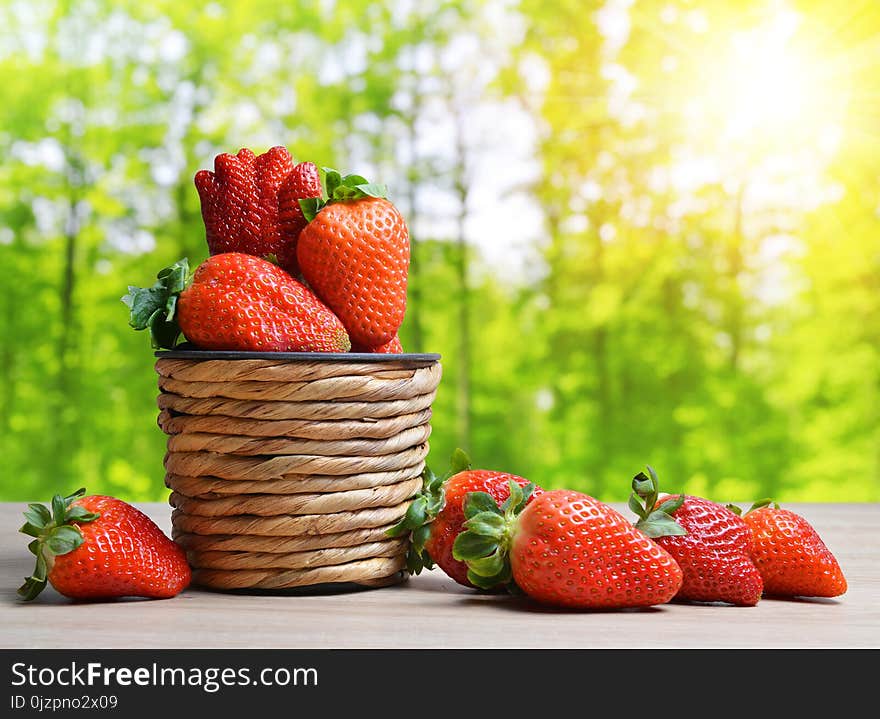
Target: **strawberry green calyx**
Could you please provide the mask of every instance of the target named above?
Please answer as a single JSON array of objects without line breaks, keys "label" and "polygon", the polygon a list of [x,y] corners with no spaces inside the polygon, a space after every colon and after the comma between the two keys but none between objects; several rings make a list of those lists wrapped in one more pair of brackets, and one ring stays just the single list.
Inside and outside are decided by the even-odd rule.
[{"label": "strawberry green calyx", "polygon": [[171,349],[175,346],[181,331],[176,319],[176,309],[178,296],[188,285],[191,279],[188,261],[185,257],[157,274],[157,283],[147,288],[129,286],[127,294],[120,299],[130,310],[130,326],[139,331],[149,328],[153,347]]},{"label": "strawberry green calyx", "polygon": [[747,515],[753,511],[763,508],[768,507],[779,509],[781,506],[770,498],[765,498],[760,500],[755,501],[749,509],[743,514],[742,510],[738,505],[730,504],[724,505],[738,516],[742,516]]},{"label": "strawberry green calyx", "polygon": [[651,466],[647,466],[650,477],[643,472],[639,472],[632,480],[632,493],[629,499],[628,506],[639,518],[635,526],[649,537],[654,538],[665,536],[681,536],[687,534],[686,530],[672,517],[673,513],[681,507],[684,502],[684,494],[657,505],[659,497],[659,481],[656,473]]},{"label": "strawberry green calyx", "polygon": [[83,543],[83,536],[75,525],[95,521],[100,516],[78,505],[73,505],[74,501],[85,494],[85,489],[81,488],[66,498],[56,494],[51,501],[51,509],[42,504],[32,503],[24,513],[26,522],[18,531],[35,538],[28,545],[29,550],[36,556],[36,564],[34,572],[18,590],[18,594],[26,601],[34,599],[45,587],[53,558],[73,551]]},{"label": "strawberry green calyx", "polygon": [[430,537],[430,525],[445,506],[446,502],[444,489],[446,481],[450,476],[470,468],[471,464],[469,457],[462,449],[456,449],[451,457],[450,470],[444,475],[438,476],[427,466],[422,473],[423,487],[414,498],[402,520],[386,532],[389,537],[397,537],[410,535],[411,542],[407,557],[407,569],[410,574],[419,575],[423,569],[433,569],[434,563],[425,546]]},{"label": "strawberry green calyx", "polygon": [[525,507],[535,488],[534,484],[529,483],[522,487],[511,479],[509,483],[510,495],[500,508],[493,497],[485,492],[472,492],[467,495],[463,507],[466,519],[464,525],[465,531],[458,535],[453,546],[453,558],[466,563],[468,568],[467,578],[476,587],[486,590],[505,585],[512,589],[513,584],[509,554],[516,530],[517,518]]},{"label": "strawberry green calyx", "polygon": [[352,174],[343,176],[337,171],[331,168],[321,168],[321,176],[323,191],[322,197],[301,199],[297,200],[307,222],[311,222],[321,209],[327,205],[334,203],[361,199],[366,197],[387,198],[387,187],[383,184],[368,182],[363,176]]}]

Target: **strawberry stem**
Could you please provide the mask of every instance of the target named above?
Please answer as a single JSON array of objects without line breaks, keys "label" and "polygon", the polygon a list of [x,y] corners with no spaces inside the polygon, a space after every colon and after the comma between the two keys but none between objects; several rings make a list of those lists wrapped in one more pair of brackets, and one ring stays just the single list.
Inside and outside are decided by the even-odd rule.
[{"label": "strawberry stem", "polygon": [[469,457],[462,449],[455,449],[450,462],[450,468],[445,475],[439,477],[427,466],[422,473],[423,487],[415,497],[406,514],[398,524],[386,531],[387,536],[394,537],[410,535],[411,544],[407,556],[407,569],[410,574],[419,575],[423,569],[433,569],[434,563],[425,547],[430,537],[430,525],[445,506],[446,501],[445,492],[446,481],[453,475],[470,468],[471,464]]},{"label": "strawberry stem", "polygon": [[322,196],[317,198],[298,199],[304,217],[309,223],[326,206],[333,203],[357,200],[367,197],[387,198],[387,185],[369,182],[362,176],[355,174],[351,174],[343,176],[336,170],[325,167],[320,170],[322,189]]},{"label": "strawberry stem", "polygon": [[85,488],[81,488],[66,498],[56,494],[51,500],[51,510],[44,505],[32,503],[24,513],[26,521],[19,531],[35,539],[28,544],[29,551],[36,556],[36,565],[33,573],[18,590],[18,594],[26,601],[34,599],[46,587],[50,566],[53,558],[73,551],[83,543],[83,537],[76,525],[93,521],[100,516],[73,502],[85,494]]},{"label": "strawberry stem", "polygon": [[522,487],[514,481],[509,480],[510,495],[500,508],[493,497],[485,492],[473,492],[466,495],[463,508],[466,520],[463,526],[465,530],[459,534],[453,545],[453,558],[466,563],[468,568],[468,580],[476,587],[487,590],[503,585],[510,587],[513,583],[509,555],[517,527],[517,518],[525,507],[535,488],[534,484],[529,483]]},{"label": "strawberry stem", "polygon": [[649,476],[640,471],[633,479],[631,484],[632,492],[629,498],[628,506],[639,518],[635,525],[640,530],[649,537],[654,538],[665,536],[678,536],[685,535],[686,531],[671,515],[681,507],[684,501],[684,495],[663,501],[658,507],[659,491],[659,481],[656,473],[652,467],[647,465]]},{"label": "strawberry stem", "polygon": [[153,348],[173,349],[180,334],[180,329],[176,319],[176,308],[178,296],[188,285],[191,279],[187,258],[183,258],[170,267],[164,269],[157,274],[157,281],[152,287],[144,288],[129,286],[128,293],[120,299],[130,310],[129,326],[139,331],[149,328]]}]

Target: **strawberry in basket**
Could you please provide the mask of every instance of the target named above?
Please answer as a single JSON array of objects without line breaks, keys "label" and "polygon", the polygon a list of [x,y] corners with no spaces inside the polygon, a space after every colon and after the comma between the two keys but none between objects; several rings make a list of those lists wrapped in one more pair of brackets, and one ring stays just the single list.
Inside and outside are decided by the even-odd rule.
[{"label": "strawberry in basket", "polygon": [[300,204],[308,223],[300,233],[297,244],[297,258],[303,276],[313,290],[338,316],[347,330],[353,344],[363,351],[371,351],[392,342],[403,320],[406,308],[407,276],[410,253],[408,230],[402,215],[386,197],[386,186],[369,183],[360,175],[343,175],[333,170],[325,169],[325,196],[318,198],[300,200]]},{"label": "strawberry in basket", "polygon": [[200,198],[208,248],[212,255],[230,252],[240,252],[264,258],[274,257],[293,275],[297,275],[296,256],[296,242],[299,232],[305,224],[297,199],[321,196],[321,186],[317,167],[309,162],[296,165],[289,151],[284,146],[277,146],[258,156],[245,147],[236,154],[222,153],[215,158],[214,171],[200,170],[193,179]]},{"label": "strawberry in basket", "polygon": [[131,310],[130,325],[137,330],[150,329],[154,347],[173,348],[180,333],[199,348],[212,350],[346,352],[350,349],[350,340],[340,320],[306,287],[275,264],[251,255],[239,253],[225,253],[211,256],[199,266],[190,281],[186,259],[159,273],[157,283],[148,288],[129,287],[129,293],[121,299]]}]

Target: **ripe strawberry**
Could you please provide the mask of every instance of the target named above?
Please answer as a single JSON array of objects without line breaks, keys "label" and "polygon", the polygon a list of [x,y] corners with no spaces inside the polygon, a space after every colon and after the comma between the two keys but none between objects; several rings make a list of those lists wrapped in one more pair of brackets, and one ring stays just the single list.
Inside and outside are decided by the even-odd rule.
[{"label": "ripe strawberry", "polygon": [[411,574],[419,574],[423,568],[431,569],[435,563],[449,576],[457,582],[468,587],[475,586],[468,579],[467,565],[453,557],[453,543],[462,530],[465,520],[463,504],[466,496],[472,492],[484,492],[500,507],[510,496],[510,481],[530,490],[529,501],[544,491],[532,485],[524,478],[505,473],[486,470],[475,470],[470,468],[470,461],[463,451],[457,449],[452,458],[452,476],[437,477],[429,468],[423,474],[424,485],[422,492],[417,496],[403,520],[388,533],[397,537],[411,532],[412,544],[408,559],[408,568]]},{"label": "ripe strawberry", "polygon": [[294,276],[300,274],[296,250],[298,239],[301,232],[308,223],[299,204],[299,199],[320,198],[323,190],[320,174],[316,164],[309,162],[304,162],[296,165],[280,186],[278,192],[279,220],[284,242],[277,255],[280,266]]},{"label": "ripe strawberry", "polygon": [[813,527],[800,515],[765,500],[754,505],[743,518],[752,533],[752,558],[763,578],[765,595],[792,596],[833,597],[844,594],[847,590],[847,582],[837,561]]},{"label": "ripe strawberry", "polygon": [[341,319],[354,343],[359,346],[378,347],[390,341],[402,323],[406,308],[407,276],[410,252],[407,226],[399,211],[385,198],[385,186],[371,185],[359,176],[341,177],[336,171],[326,171],[325,180],[328,200],[303,200],[301,204],[309,223],[301,232],[297,246],[297,257],[303,276],[316,293]]},{"label": "ripe strawberry", "polygon": [[454,542],[453,557],[467,562],[469,581],[487,589],[512,576],[518,587],[530,597],[544,603],[576,608],[619,608],[657,605],[668,602],[681,587],[682,573],[672,557],[611,507],[585,494],[568,490],[546,491],[524,507],[524,491],[515,483],[510,483],[510,498],[501,509],[484,493],[471,493],[465,500],[466,529]]},{"label": "ripe strawberry", "polygon": [[26,523],[20,531],[35,538],[28,547],[36,557],[36,569],[17,592],[26,600],[34,599],[49,582],[60,593],[72,599],[98,599],[130,596],[166,598],[175,596],[189,585],[191,572],[183,549],[165,535],[156,524],[136,508],[120,500],[106,496],[84,496],[85,490],[81,489],[66,498],[56,495],[51,502],[51,511],[42,504],[31,504],[25,513]]},{"label": "ripe strawberry", "polygon": [[367,347],[353,346],[351,352],[389,354],[399,354],[403,353],[403,347],[399,335],[395,334],[395,336],[388,342],[382,345],[375,347]]},{"label": "ripe strawberry", "polygon": [[245,147],[235,155],[223,153],[215,157],[215,171],[202,170],[196,173],[194,182],[200,197],[208,247],[211,255],[229,252],[241,252],[265,258],[270,255],[282,256],[287,239],[283,233],[279,213],[279,187],[294,169],[293,159],[287,149],[281,146],[277,146],[258,156]]},{"label": "ripe strawberry", "polygon": [[123,300],[131,310],[131,326],[137,329],[150,328],[155,346],[173,348],[179,332],[199,348],[212,350],[348,352],[350,343],[342,323],[310,290],[273,263],[243,253],[225,253],[210,257],[198,267],[187,288],[188,263],[184,260],[159,273],[157,283],[151,288],[131,288]]},{"label": "ripe strawberry", "polygon": [[640,518],[636,526],[666,550],[678,562],[683,574],[683,582],[676,599],[707,602],[724,602],[741,606],[755,606],[760,599],[763,587],[760,573],[750,558],[751,537],[745,522],[728,508],[700,497],[684,496],[659,498],[657,474],[648,466],[650,477],[640,472],[633,480],[629,506]]}]

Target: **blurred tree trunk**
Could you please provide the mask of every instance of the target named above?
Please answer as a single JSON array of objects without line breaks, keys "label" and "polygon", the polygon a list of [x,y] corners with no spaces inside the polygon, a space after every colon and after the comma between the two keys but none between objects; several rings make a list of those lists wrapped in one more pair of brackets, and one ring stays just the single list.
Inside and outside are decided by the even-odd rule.
[{"label": "blurred tree trunk", "polygon": [[471,384],[472,366],[471,305],[471,291],[469,279],[469,249],[466,236],[466,223],[468,215],[468,173],[464,118],[465,111],[450,91],[449,101],[452,111],[454,126],[454,138],[452,179],[453,191],[458,203],[458,211],[456,217],[456,272],[459,298],[458,307],[458,366],[457,401],[459,445],[469,450],[471,442],[472,422]]},{"label": "blurred tree trunk", "polygon": [[412,73],[411,78],[412,87],[410,112],[405,117],[409,155],[406,173],[406,190],[408,217],[407,222],[409,232],[411,249],[410,258],[409,297],[407,320],[410,328],[411,346],[408,350],[419,353],[424,351],[424,332],[422,324],[423,278],[419,248],[415,231],[418,223],[418,184],[421,178],[418,166],[418,122],[422,105],[422,97],[417,73]]}]

